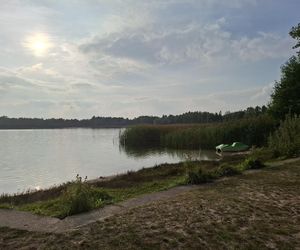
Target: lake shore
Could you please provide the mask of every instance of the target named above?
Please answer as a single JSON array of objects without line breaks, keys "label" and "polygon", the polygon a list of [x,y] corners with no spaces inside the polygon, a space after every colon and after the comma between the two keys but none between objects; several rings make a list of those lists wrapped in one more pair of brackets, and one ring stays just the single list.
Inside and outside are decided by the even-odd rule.
[{"label": "lake shore", "polygon": [[226,178],[221,182],[217,182],[207,185],[201,185],[198,190],[193,190],[169,199],[154,202],[128,211],[123,214],[113,216],[103,221],[91,224],[72,232],[60,234],[29,232],[5,228],[0,228],[0,247],[7,249],[12,249],[24,247],[53,248],[88,248],[92,249],[107,248],[112,249],[151,249],[161,247],[168,249],[178,248],[183,249],[197,248],[216,249],[224,248],[279,249],[297,249],[300,245],[300,231],[299,227],[300,217],[300,196],[299,187],[300,161],[282,164],[272,165],[259,171],[251,171],[247,174]]},{"label": "lake shore", "polygon": [[95,195],[100,202],[96,202],[93,208],[97,208],[148,193],[160,191],[186,183],[187,163],[191,169],[196,169],[200,168],[206,171],[212,171],[225,162],[233,164],[238,163],[245,158],[239,155],[222,161],[203,161],[183,162],[171,164],[163,164],[155,166],[151,168],[143,168],[137,171],[129,171],[123,174],[109,176],[85,181],[79,177],[80,181],[70,182],[57,186],[48,189],[31,192],[27,192],[14,195],[2,195],[0,198],[0,208],[4,208],[15,209],[23,211],[30,211],[38,214],[63,218],[69,214],[65,211],[66,207],[65,194],[79,185],[87,185],[89,190]]},{"label": "lake shore", "polygon": [[83,177],[87,176],[91,179],[101,176],[108,176],[129,171],[136,171],[143,167],[149,167],[167,162],[174,163],[184,161],[189,153],[192,158],[203,159],[216,159],[217,157],[213,151],[201,151],[201,156],[199,150],[173,150],[158,148],[154,150],[141,148],[133,150],[128,150],[122,147],[119,143],[119,129],[79,129],[26,130],[0,130],[0,140],[3,146],[0,151],[0,192],[12,194],[18,192],[26,192],[28,188],[33,189],[38,188],[43,189],[72,180],[78,174]]}]

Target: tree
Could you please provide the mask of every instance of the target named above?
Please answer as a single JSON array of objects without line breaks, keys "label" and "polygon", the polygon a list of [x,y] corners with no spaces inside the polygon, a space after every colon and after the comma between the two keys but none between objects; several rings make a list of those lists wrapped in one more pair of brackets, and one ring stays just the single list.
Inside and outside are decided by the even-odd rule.
[{"label": "tree", "polygon": [[[292,38],[297,40],[297,44],[293,47],[295,49],[300,47],[300,22],[296,27],[292,27],[291,31],[289,32],[291,33],[289,33]],[[298,51],[298,55],[299,53],[300,51]]]},{"label": "tree", "polygon": [[[300,54],[298,51],[297,55],[291,57],[281,68],[281,77],[280,81],[275,83],[274,91],[271,96],[271,101],[269,105],[270,111],[274,117],[280,119],[284,119],[287,113],[296,114],[300,115]],[[290,33],[291,36],[298,41],[294,48],[300,47],[300,23],[297,27],[293,27]]]}]

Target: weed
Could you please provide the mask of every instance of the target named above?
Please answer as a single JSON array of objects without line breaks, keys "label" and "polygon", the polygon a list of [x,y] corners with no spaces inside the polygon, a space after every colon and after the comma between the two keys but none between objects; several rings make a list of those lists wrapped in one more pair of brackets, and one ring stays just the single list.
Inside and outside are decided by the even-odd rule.
[{"label": "weed", "polygon": [[197,169],[199,170],[194,170],[188,171],[187,175],[187,179],[186,180],[187,184],[199,184],[204,183],[211,182],[215,177],[212,172],[204,170],[201,168]]},{"label": "weed", "polygon": [[258,159],[251,157],[248,158],[238,165],[238,169],[241,171],[249,170],[254,169],[260,169],[265,167],[265,165]]},{"label": "weed", "polygon": [[228,176],[232,176],[236,175],[241,174],[241,170],[235,166],[232,166],[226,163],[224,163],[220,165],[215,171],[215,175],[218,177]]}]

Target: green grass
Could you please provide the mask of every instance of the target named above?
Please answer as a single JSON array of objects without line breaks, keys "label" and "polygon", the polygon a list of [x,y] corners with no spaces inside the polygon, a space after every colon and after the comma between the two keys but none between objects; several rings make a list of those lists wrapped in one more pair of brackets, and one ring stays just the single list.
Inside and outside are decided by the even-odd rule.
[{"label": "green grass", "polygon": [[198,184],[212,182],[213,180],[227,176],[232,176],[240,174],[244,171],[254,169],[258,169],[263,168],[266,166],[257,158],[252,157],[254,156],[249,156],[249,157],[242,161],[237,164],[236,162],[226,162],[219,165],[218,167],[210,169],[205,169],[201,167],[196,168],[187,166],[187,170],[186,183],[189,184]]},{"label": "green grass", "polygon": [[[110,204],[112,204],[145,194],[169,189],[176,186],[190,184],[199,184],[212,181],[220,177],[233,175],[242,171],[240,162],[245,165],[249,164],[249,160],[245,161],[243,157],[230,157],[220,162],[210,161],[194,161],[172,164],[164,164],[149,168],[144,168],[135,172],[131,172],[109,179],[91,183],[83,180],[77,175],[76,180],[51,189],[31,193],[29,192],[23,194],[10,196],[6,195],[0,197],[0,208],[15,209],[23,211],[29,211],[36,214],[60,218],[84,212]],[[243,167],[243,171],[249,167]]]},{"label": "green grass", "polygon": [[[167,164],[163,164],[149,168],[144,168],[138,171],[134,172],[129,171],[128,173],[114,177],[114,178],[91,183],[83,180],[78,176],[75,181],[66,183],[49,189],[35,192],[27,192],[17,195],[3,195],[0,199],[0,208],[13,209],[32,212],[36,214],[61,218],[71,215],[80,213],[105,206],[105,205],[112,204],[145,194],[165,190],[180,185],[186,185],[187,168],[195,170],[202,169],[211,171],[221,164],[213,161],[205,161],[199,162],[195,161],[187,163]],[[231,158],[225,161],[236,163],[242,159]]]},{"label": "green grass", "polygon": [[[76,200],[75,205],[67,199],[65,198],[65,194],[63,194],[57,198],[43,201],[39,201],[23,205],[13,206],[13,208],[23,211],[29,211],[37,214],[56,217],[61,218],[71,215],[83,212],[102,207],[106,205],[111,204],[118,202],[141,195],[148,193],[155,192],[168,189],[175,186],[182,185],[185,179],[184,176],[180,176],[176,177],[172,177],[161,180],[142,183],[134,186],[122,188],[105,188],[92,186],[85,184],[83,185],[89,186],[90,190],[86,194],[73,198],[73,200]],[[88,196],[92,196],[92,198],[87,202]],[[106,196],[104,200],[102,196]]]}]

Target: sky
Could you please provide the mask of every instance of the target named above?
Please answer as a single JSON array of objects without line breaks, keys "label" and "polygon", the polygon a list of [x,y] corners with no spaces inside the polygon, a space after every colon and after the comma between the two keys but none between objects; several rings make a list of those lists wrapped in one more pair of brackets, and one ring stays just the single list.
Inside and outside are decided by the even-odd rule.
[{"label": "sky", "polygon": [[131,118],[142,115],[178,114],[189,111],[223,112],[240,110],[250,106],[263,105],[268,104],[275,81],[280,79],[280,67],[294,53],[292,49],[294,42],[288,35],[290,28],[300,23],[300,0],[124,0],[66,0],[62,1],[40,0],[0,0],[0,116],[18,117],[69,118],[89,118],[93,116],[118,116]]}]

